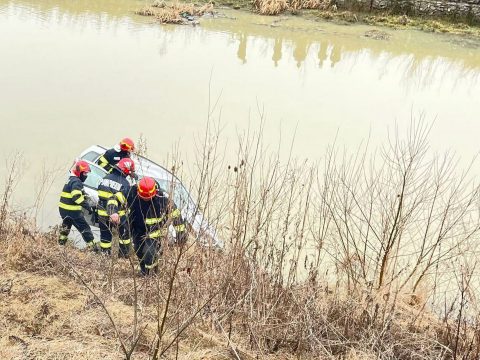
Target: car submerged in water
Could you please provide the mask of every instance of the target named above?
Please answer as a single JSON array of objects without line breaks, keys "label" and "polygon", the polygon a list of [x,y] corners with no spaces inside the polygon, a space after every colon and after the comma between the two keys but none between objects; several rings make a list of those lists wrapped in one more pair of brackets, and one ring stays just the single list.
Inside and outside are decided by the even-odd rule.
[{"label": "car submerged in water", "polygon": [[[132,154],[132,159],[135,164],[136,174],[140,180],[144,176],[152,177],[157,181],[161,188],[168,196],[172,198],[175,204],[180,210],[183,217],[189,225],[191,232],[200,244],[217,248],[223,248],[223,243],[219,238],[215,227],[208,223],[203,214],[199,212],[199,207],[185,187],[177,177],[165,168],[142,156]],[[100,156],[104,154],[107,149],[98,145],[94,145],[82,152],[78,160],[83,160],[89,163],[91,171],[84,183],[84,190],[90,201],[94,207],[98,202],[98,196],[97,189],[101,181],[107,173],[104,169],[97,165],[97,161]],[[93,230],[95,238],[99,238],[98,224],[95,216],[89,215],[85,211],[85,217],[91,226],[95,227]],[[173,226],[169,226],[169,232],[172,237],[176,234]],[[78,244],[82,243],[77,233],[75,243]]]}]

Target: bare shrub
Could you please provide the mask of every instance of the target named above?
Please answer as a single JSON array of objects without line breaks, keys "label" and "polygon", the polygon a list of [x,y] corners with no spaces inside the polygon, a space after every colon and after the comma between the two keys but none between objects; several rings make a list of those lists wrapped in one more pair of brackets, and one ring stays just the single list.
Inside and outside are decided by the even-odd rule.
[{"label": "bare shrub", "polygon": [[4,181],[3,188],[1,196],[0,211],[0,236],[5,229],[7,224],[8,216],[13,210],[10,206],[11,206],[11,200],[13,192],[15,189],[18,178],[20,174],[20,168],[22,159],[21,154],[17,153],[13,155],[11,160],[5,160],[5,164],[6,172],[8,175]]},{"label": "bare shrub", "polygon": [[[431,155],[428,150],[429,127],[422,122],[413,122],[407,136],[394,132],[386,145],[376,151],[362,146],[350,154],[330,148],[320,165],[292,158],[291,152],[284,159],[279,151],[269,152],[263,141],[263,125],[240,134],[234,151],[238,158],[229,161],[223,156],[232,143],[223,145],[217,126],[209,110],[207,129],[200,141],[193,173],[183,173],[184,183],[194,183],[198,209],[214,221],[226,245],[221,252],[192,239],[185,246],[170,246],[164,238],[159,275],[145,278],[138,277],[135,258],[109,264],[95,255],[57,246],[55,236],[34,230],[28,219],[7,214],[12,224],[2,235],[12,239],[0,257],[0,266],[7,282],[0,286],[6,293],[25,288],[15,283],[27,274],[36,278],[55,279],[55,287],[62,283],[76,296],[75,309],[83,317],[74,331],[56,306],[61,300],[48,291],[48,305],[36,303],[38,296],[25,298],[21,311],[33,305],[37,319],[27,318],[15,310],[15,297],[1,294],[4,306],[0,310],[4,331],[0,343],[8,343],[8,336],[16,336],[15,344],[22,344],[38,358],[46,357],[46,347],[36,344],[37,339],[62,339],[63,343],[73,342],[82,333],[95,335],[95,343],[102,342],[97,355],[109,358],[104,346],[127,358],[138,356],[151,359],[189,357],[196,351],[207,348],[231,358],[297,358],[464,359],[477,359],[480,349],[477,289],[479,282],[477,268],[479,224],[478,189],[466,172],[458,171],[454,157]],[[177,152],[168,166],[178,175],[185,170]]]}]

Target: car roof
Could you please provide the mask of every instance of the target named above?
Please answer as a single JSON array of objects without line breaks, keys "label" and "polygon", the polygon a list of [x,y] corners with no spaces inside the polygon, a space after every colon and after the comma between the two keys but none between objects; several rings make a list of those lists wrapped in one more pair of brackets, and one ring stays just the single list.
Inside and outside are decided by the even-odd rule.
[{"label": "car roof", "polygon": [[[164,167],[143,156],[135,154],[132,158],[137,164],[136,171],[141,173],[141,175],[145,176],[149,176],[170,181],[174,179],[180,183],[182,182],[179,178]],[[99,156],[105,152],[108,149],[99,145],[93,145],[88,148],[81,153],[80,157],[89,161],[95,163]],[[95,157],[87,156],[90,153],[94,153],[97,155]]]},{"label": "car roof", "polygon": [[[136,173],[140,176],[149,176],[161,181],[173,182],[180,185],[188,197],[190,202],[196,205],[196,201],[192,197],[190,193],[179,178],[164,167],[143,156],[137,155],[136,154],[131,158],[135,161],[136,169]],[[80,155],[81,158],[95,164],[100,155],[104,154],[107,149],[100,145],[92,145],[83,151]],[[170,189],[162,189],[168,193]]]}]

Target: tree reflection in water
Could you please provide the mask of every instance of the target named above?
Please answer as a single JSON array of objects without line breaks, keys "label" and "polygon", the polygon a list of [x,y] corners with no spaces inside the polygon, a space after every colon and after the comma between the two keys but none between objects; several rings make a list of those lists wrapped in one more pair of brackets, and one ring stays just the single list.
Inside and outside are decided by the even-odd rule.
[{"label": "tree reflection in water", "polygon": [[[319,69],[337,68],[341,63],[351,69],[367,60],[379,67],[379,76],[383,76],[389,64],[393,64],[402,74],[404,86],[409,87],[428,86],[437,77],[454,75],[458,81],[467,79],[472,85],[478,81],[480,72],[480,44],[474,40],[451,36],[435,37],[435,35],[409,31],[392,32],[391,40],[376,40],[363,36],[368,27],[354,26],[343,26],[326,23],[311,22],[297,17],[263,18],[250,14],[236,12],[224,19],[203,19],[200,27],[159,26],[159,55],[163,56],[168,53],[168,49],[184,37],[186,46],[192,46],[196,40],[210,39],[213,34],[226,34],[229,42],[233,40],[237,45],[236,57],[245,65],[255,65],[256,58],[252,57],[247,61],[249,51],[254,51],[257,57],[265,48],[267,54],[271,53],[272,66],[278,67],[282,60],[293,61],[298,69],[304,67],[306,60],[317,52],[318,65]],[[40,2],[31,0],[0,0],[0,12],[22,12],[21,16],[41,15],[43,22],[69,23],[79,28],[90,26],[100,29],[104,28],[115,29],[126,23],[139,34],[143,26],[151,26],[151,20],[133,14],[139,3],[131,0],[105,0],[101,2],[93,0],[81,0],[73,2],[68,0],[45,0]]]}]

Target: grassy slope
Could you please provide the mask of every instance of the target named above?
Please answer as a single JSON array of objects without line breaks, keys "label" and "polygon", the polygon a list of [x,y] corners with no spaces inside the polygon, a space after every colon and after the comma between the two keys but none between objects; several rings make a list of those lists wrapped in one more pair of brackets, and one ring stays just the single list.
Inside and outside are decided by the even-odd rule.
[{"label": "grassy slope", "polygon": [[[176,247],[165,247],[161,259],[159,276],[140,278],[128,260],[116,260],[56,244],[56,235],[38,232],[22,217],[0,223],[0,302],[0,359],[123,359],[119,338],[128,347],[139,332],[133,359],[146,359],[152,352],[165,310],[166,298],[170,298],[160,350],[165,350],[165,359],[375,359],[381,354],[383,359],[448,358],[450,341],[444,337],[442,323],[426,310],[424,301],[406,294],[398,294],[391,298],[380,291],[342,293],[341,289],[332,288],[314,275],[304,282],[282,285],[277,280],[282,267],[274,278],[251,260],[241,247],[222,252],[209,251],[190,242],[185,252]],[[134,303],[139,304],[136,332],[134,325]],[[179,341],[171,342],[177,332]]]},{"label": "grassy slope", "polygon": [[[2,271],[2,290],[0,296],[2,303],[0,310],[0,359],[11,359],[33,358],[38,359],[118,359],[123,358],[110,323],[102,310],[84,288],[74,281],[55,275],[45,276],[41,274],[12,270]],[[225,343],[213,334],[207,334],[199,328],[189,335],[195,334],[195,338],[184,342],[181,346],[180,358],[191,359],[230,359],[229,350]],[[108,308],[118,322],[118,327],[131,328],[132,307],[114,296],[109,299]],[[140,348],[133,358],[144,359],[148,356],[144,349]]]},{"label": "grassy slope", "polygon": [[[115,332],[108,318],[96,299],[83,285],[79,276],[75,275],[67,264],[67,260],[77,270],[79,274],[104,301],[123,337],[127,339],[132,328],[133,310],[128,284],[130,275],[128,261],[119,262],[116,266],[114,292],[106,291],[105,277],[106,263],[99,256],[94,254],[57,246],[51,237],[36,234],[31,237],[9,236],[9,240],[1,237],[0,242],[8,241],[9,245],[6,251],[0,252],[0,300],[2,304],[0,308],[0,359],[22,359],[26,358],[45,359],[118,359],[123,358]],[[190,359],[231,359],[231,347],[222,339],[222,335],[200,324],[186,332],[180,343],[179,358]],[[146,308],[144,312],[147,326],[144,338],[152,340],[156,324],[154,314],[147,314],[152,309]],[[149,341],[140,341],[133,358],[144,359],[148,357]],[[142,278],[139,285],[144,293],[154,289],[155,285]]]}]

